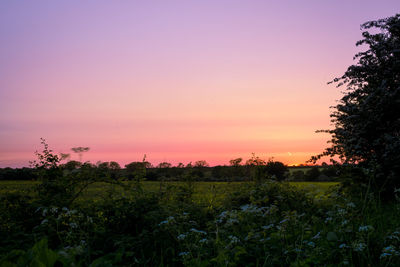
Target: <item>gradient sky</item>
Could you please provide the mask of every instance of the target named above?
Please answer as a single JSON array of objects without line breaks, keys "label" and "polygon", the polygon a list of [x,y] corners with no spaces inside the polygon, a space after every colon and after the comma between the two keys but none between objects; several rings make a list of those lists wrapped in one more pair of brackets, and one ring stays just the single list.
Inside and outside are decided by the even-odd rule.
[{"label": "gradient sky", "polygon": [[204,159],[212,165],[227,164],[230,159],[238,157],[249,158],[252,152],[265,159],[272,157],[287,164],[302,163],[323,150],[330,136],[314,133],[314,130],[330,128],[330,108],[341,95],[340,90],[326,83],[335,77],[341,75],[352,62],[352,57],[360,48],[355,48],[355,42],[361,38],[360,24],[366,21],[391,16],[400,11],[400,1],[337,1],[216,1],[9,1],[0,2],[0,167],[13,167],[28,166],[36,150],[41,150],[40,137],[44,137],[55,152],[71,153],[70,147],[87,146],[92,149],[82,158],[91,162],[116,160],[121,164],[141,160],[144,153],[153,165],[165,160],[174,164]]}]

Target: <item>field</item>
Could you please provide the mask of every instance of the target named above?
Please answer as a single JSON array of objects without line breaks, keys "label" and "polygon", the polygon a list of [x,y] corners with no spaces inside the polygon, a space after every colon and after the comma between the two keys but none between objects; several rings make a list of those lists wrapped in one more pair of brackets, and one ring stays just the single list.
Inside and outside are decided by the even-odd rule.
[{"label": "field", "polygon": [[[0,266],[133,266],[257,266],[400,266],[400,226],[399,203],[383,204],[369,195],[348,194],[337,190],[339,183],[327,182],[194,182],[158,182],[146,181],[138,183],[125,181],[118,185],[102,182],[91,183],[74,202],[68,202],[71,196],[63,190],[66,180],[62,177],[60,186],[30,181],[0,181]],[[38,262],[43,265],[35,265],[31,262]]]},{"label": "field", "polygon": [[[193,198],[195,202],[204,205],[219,205],[226,195],[236,190],[247,182],[193,182]],[[86,201],[99,199],[105,197],[111,189],[115,190],[117,194],[123,194],[122,188],[105,183],[98,182],[90,185],[83,193],[80,199]],[[0,181],[0,193],[22,193],[28,195],[34,195],[34,187],[38,185],[40,182],[30,181]],[[339,184],[336,182],[288,182],[288,184],[305,190],[316,197],[321,197],[331,188]],[[162,183],[154,181],[146,181],[141,183],[144,191],[155,193],[162,191],[172,190],[185,186],[185,182],[166,182]],[[125,184],[129,184],[129,182],[125,182]]]}]

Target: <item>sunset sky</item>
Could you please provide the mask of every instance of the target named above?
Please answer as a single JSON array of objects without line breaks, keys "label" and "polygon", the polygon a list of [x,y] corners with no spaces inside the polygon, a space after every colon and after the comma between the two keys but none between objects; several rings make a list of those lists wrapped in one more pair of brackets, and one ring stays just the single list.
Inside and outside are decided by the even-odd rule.
[{"label": "sunset sky", "polygon": [[155,165],[162,161],[174,163],[206,160],[210,165],[227,164],[231,158],[249,158],[252,152],[264,159],[273,158],[290,165],[304,162],[327,147],[328,135],[314,133],[319,129],[330,128],[330,108],[341,95],[340,90],[326,83],[335,77],[340,76],[352,62],[353,55],[361,49],[355,47],[355,42],[361,38],[360,23],[390,16],[400,12],[400,1],[347,1],[232,1],[11,1],[0,2],[0,167],[15,167],[28,166],[36,150],[41,150],[40,137],[44,137],[55,152],[72,153],[71,148],[78,146],[91,147],[82,160],[99,161],[118,161],[121,165],[142,159],[144,154]]}]

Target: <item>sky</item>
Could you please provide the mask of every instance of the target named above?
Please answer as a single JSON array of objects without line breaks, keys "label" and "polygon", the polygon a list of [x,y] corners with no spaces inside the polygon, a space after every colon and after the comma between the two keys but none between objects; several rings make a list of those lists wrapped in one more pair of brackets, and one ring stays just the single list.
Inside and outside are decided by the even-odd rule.
[{"label": "sky", "polygon": [[78,156],[71,151],[72,147],[83,146],[91,149],[83,155],[83,161],[116,161],[123,165],[133,161],[141,161],[144,155],[155,165],[164,161],[175,164],[206,160],[210,165],[227,164],[230,159],[241,157],[245,160],[253,153],[266,160],[272,158],[289,165],[302,163],[328,146],[329,134],[315,134],[315,130],[332,128],[329,115],[344,89],[326,83],[341,75],[353,61],[353,56],[362,49],[354,44],[361,38],[360,23],[386,17],[400,12],[400,1],[339,0],[333,1],[221,1],[213,0],[191,1],[9,1],[0,2],[0,167],[16,167],[29,166],[29,161],[35,160],[34,150],[41,151],[40,138],[44,138],[55,153],[71,153],[72,159],[79,160]]}]

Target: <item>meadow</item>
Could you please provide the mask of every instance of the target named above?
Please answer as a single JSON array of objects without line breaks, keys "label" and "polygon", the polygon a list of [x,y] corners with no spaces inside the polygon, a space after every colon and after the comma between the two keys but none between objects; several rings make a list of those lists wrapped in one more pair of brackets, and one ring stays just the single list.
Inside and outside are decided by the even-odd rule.
[{"label": "meadow", "polygon": [[[223,199],[229,194],[240,188],[240,186],[248,182],[205,182],[199,181],[197,182],[193,182],[193,201],[203,205],[220,205]],[[82,201],[86,201],[102,199],[108,194],[110,190],[115,190],[114,194],[124,194],[124,190],[120,187],[104,182],[97,182],[92,184],[86,189],[82,193],[78,200]],[[34,196],[35,194],[35,186],[39,185],[39,181],[0,181],[0,194],[9,193],[16,193]],[[288,182],[288,184],[304,190],[315,197],[321,197],[326,196],[328,191],[339,184],[338,182]],[[140,183],[144,191],[148,193],[162,193],[184,187],[187,183],[174,181],[170,182],[144,181]],[[126,181],[125,184],[128,185],[133,182]]]},{"label": "meadow", "polygon": [[56,183],[48,184],[38,181],[1,181],[0,186],[0,266],[248,266],[398,266],[400,259],[399,202],[382,203],[373,196],[343,191],[338,182],[280,182],[267,179],[262,181],[242,182],[203,182],[123,181],[116,183],[97,181],[89,184],[73,202],[65,202],[69,192],[59,190]]}]

